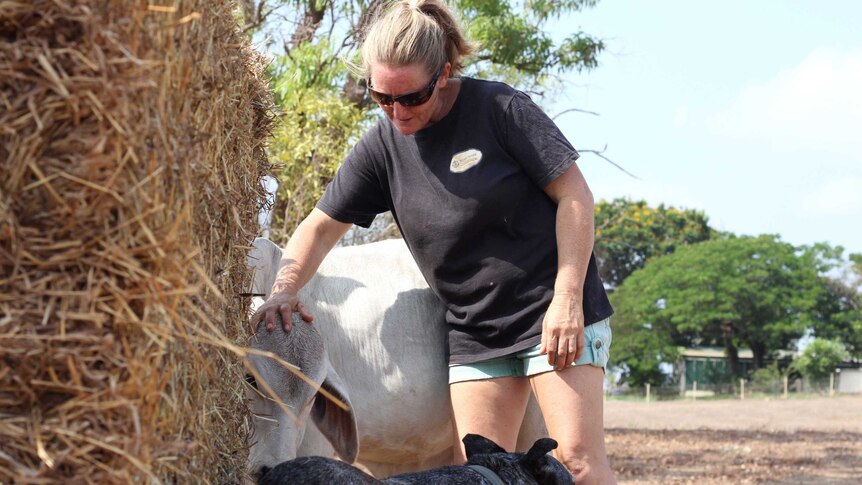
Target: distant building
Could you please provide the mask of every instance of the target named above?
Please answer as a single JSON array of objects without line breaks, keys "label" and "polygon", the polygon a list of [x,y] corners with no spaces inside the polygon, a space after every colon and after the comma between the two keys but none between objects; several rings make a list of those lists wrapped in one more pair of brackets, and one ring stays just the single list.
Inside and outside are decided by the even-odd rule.
[{"label": "distant building", "polygon": [[[726,352],[723,347],[705,347],[685,348],[681,347],[679,360],[674,367],[674,379],[677,383],[681,394],[692,388],[695,381],[700,389],[707,389],[731,383],[737,377],[729,375]],[[749,349],[738,349],[738,371],[740,376],[749,376],[754,370],[753,352]],[[771,365],[776,359],[779,363],[779,367],[783,368],[789,365],[795,355],[795,351],[782,350],[773,358],[767,358],[764,365]]]},{"label": "distant building", "polygon": [[839,367],[837,370],[838,377],[837,390],[840,393],[862,393],[862,368]]},{"label": "distant building", "polygon": [[[739,376],[730,376],[725,349],[721,347],[707,347],[685,348],[681,347],[679,360],[674,366],[673,377],[681,395],[692,390],[694,381],[700,390],[712,389],[718,386],[734,385],[736,379],[740,376],[750,376],[754,370],[753,361],[753,352],[749,349],[738,349],[738,368]],[[836,374],[835,388],[840,393],[862,393],[862,369],[858,362],[846,362],[839,365]],[[779,368],[784,369],[791,363],[796,353],[789,350],[781,350],[771,358],[767,358],[764,364],[770,365],[777,360],[779,364]]]}]

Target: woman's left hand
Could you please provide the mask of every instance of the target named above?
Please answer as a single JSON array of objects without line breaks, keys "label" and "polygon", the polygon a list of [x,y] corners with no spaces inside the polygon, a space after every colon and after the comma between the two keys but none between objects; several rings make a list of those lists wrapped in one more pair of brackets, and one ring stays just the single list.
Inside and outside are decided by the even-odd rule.
[{"label": "woman's left hand", "polygon": [[581,299],[569,293],[555,293],[544,318],[541,345],[541,353],[547,352],[549,364],[559,371],[568,367],[580,357],[584,350],[584,319]]}]

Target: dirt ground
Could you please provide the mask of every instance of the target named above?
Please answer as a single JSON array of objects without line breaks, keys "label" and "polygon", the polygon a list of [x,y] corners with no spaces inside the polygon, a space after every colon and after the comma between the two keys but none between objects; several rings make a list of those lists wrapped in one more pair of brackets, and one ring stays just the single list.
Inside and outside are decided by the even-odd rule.
[{"label": "dirt ground", "polygon": [[832,398],[753,400],[643,402],[607,401],[605,405],[605,427],[609,455],[620,484],[807,484],[862,485],[862,396]]}]

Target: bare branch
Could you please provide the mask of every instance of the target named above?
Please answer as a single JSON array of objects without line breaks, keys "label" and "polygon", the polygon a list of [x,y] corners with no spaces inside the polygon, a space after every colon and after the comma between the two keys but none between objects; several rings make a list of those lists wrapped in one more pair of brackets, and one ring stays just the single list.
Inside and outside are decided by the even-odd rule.
[{"label": "bare branch", "polygon": [[260,0],[255,8],[253,0],[242,0],[242,6],[244,21],[244,25],[242,29],[242,33],[247,33],[262,26],[267,20],[270,15],[278,9],[278,7],[274,7],[268,10],[265,10],[266,0]]},{"label": "bare branch", "polygon": [[329,5],[328,0],[318,7],[314,0],[309,0],[305,6],[305,9],[302,15],[302,19],[291,37],[290,44],[291,47],[297,47],[303,42],[310,41],[319,27],[323,20]]},{"label": "bare branch", "polygon": [[382,11],[386,4],[386,0],[371,0],[366,9],[362,12],[358,21],[354,27],[348,33],[344,40],[344,44],[352,47],[360,45],[364,39],[367,29]]},{"label": "bare branch", "polygon": [[571,108],[564,110],[552,117],[552,120],[556,120],[556,119],[564,114],[571,112],[579,112],[593,115],[598,116],[600,116],[599,113],[594,112],[586,110],[575,108]]},{"label": "bare branch", "polygon": [[[386,4],[384,0],[371,0],[366,9],[362,12],[358,21],[345,38],[341,46],[338,50],[339,53],[345,49],[349,50],[361,44],[364,40],[368,27],[382,11]],[[343,95],[352,103],[361,108],[370,106],[371,102],[366,95],[366,91],[364,81],[355,79],[352,75],[348,75],[342,90]]]},{"label": "bare branch", "polygon": [[606,144],[602,150],[582,149],[576,150],[580,153],[591,153],[603,159],[611,164],[626,174],[633,178],[637,180],[643,180],[631,173],[615,162],[604,155],[604,152],[608,149]]}]

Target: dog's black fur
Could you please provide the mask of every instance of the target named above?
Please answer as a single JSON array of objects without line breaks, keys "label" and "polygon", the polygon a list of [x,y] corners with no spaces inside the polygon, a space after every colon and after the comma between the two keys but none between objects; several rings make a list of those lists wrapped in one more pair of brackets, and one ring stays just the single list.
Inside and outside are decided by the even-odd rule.
[{"label": "dog's black fur", "polygon": [[[485,477],[468,466],[449,466],[426,471],[402,474],[379,480],[349,464],[325,457],[303,457],[281,463],[263,474],[258,485],[285,485],[289,484],[320,485],[340,484],[349,485],[406,485],[413,484],[492,485]],[[479,465],[489,469],[498,475],[505,484],[544,485],[573,485],[572,476],[563,465],[547,453],[557,447],[557,442],[549,438],[538,439],[527,453],[508,453],[492,441],[479,435],[467,434],[463,440],[468,459],[467,465]]]},{"label": "dog's black fur", "polygon": [[257,485],[287,485],[291,484],[304,485],[377,485],[384,483],[361,470],[347,463],[330,458],[318,456],[306,456],[283,462],[271,469],[264,468]]}]

